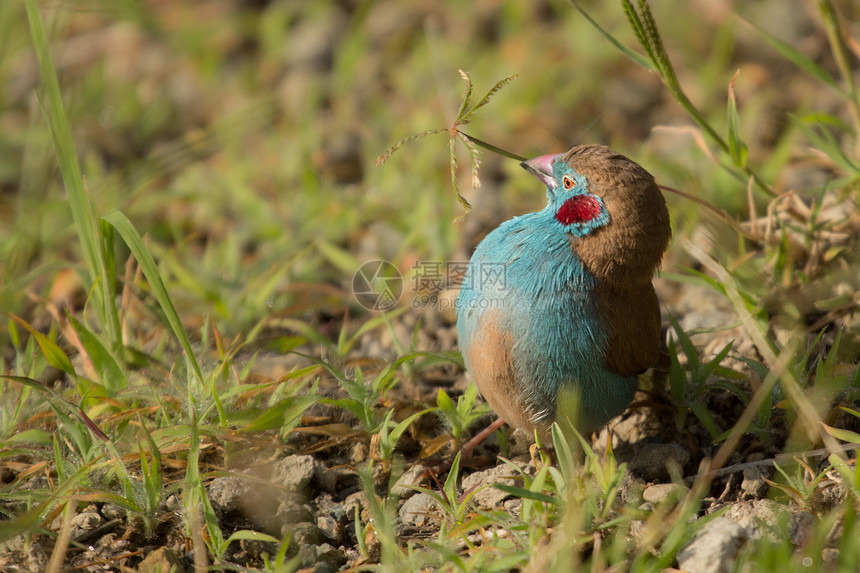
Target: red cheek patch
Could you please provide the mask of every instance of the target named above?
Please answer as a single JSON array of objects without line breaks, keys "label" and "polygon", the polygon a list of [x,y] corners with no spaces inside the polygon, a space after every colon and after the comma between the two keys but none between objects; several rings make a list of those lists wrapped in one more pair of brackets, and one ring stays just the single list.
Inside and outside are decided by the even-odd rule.
[{"label": "red cheek patch", "polygon": [[601,211],[601,207],[597,200],[591,195],[577,195],[565,201],[556,213],[555,218],[564,226],[589,221],[597,217]]}]

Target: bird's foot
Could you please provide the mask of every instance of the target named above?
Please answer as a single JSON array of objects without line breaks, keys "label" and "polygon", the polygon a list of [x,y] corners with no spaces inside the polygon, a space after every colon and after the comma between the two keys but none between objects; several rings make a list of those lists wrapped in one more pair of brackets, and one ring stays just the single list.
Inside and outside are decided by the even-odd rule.
[{"label": "bird's foot", "polygon": [[545,465],[552,466],[556,464],[555,451],[550,447],[538,445],[538,443],[534,443],[529,446],[529,453],[531,457],[531,462],[538,471]]}]

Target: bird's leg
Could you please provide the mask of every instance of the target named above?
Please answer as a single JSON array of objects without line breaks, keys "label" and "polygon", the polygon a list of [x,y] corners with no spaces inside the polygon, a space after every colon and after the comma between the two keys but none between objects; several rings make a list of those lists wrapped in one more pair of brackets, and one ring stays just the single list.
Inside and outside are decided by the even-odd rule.
[{"label": "bird's leg", "polygon": [[557,465],[557,459],[555,453],[555,451],[552,446],[546,446],[536,441],[529,446],[529,454],[531,458],[531,461],[535,468],[539,470],[544,465],[552,466]]},{"label": "bird's leg", "polygon": [[471,460],[473,452],[478,445],[480,444],[496,430],[502,426],[505,422],[502,418],[498,418],[466,443],[461,449],[461,458],[464,462]]},{"label": "bird's leg", "polygon": [[529,447],[529,453],[532,463],[535,468],[540,468],[540,462],[538,461],[540,445],[539,447],[537,443],[532,443]]}]

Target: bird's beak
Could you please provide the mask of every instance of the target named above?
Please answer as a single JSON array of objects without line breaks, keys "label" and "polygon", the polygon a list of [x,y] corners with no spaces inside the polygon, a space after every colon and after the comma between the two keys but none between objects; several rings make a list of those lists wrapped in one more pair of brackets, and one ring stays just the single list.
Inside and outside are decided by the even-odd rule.
[{"label": "bird's beak", "polygon": [[522,162],[520,165],[540,180],[550,189],[554,189],[556,185],[553,175],[552,163],[562,154],[550,154],[541,156]]}]

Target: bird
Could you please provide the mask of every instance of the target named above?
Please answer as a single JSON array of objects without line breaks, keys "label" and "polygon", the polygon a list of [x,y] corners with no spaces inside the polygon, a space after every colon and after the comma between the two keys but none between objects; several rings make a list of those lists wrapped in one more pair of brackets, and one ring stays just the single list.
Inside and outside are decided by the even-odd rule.
[{"label": "bird", "polygon": [[667,204],[652,175],[635,162],[603,145],[578,145],[561,154],[542,155],[520,164],[546,186],[547,205],[543,210],[514,217],[498,226],[479,243],[466,267],[455,307],[460,350],[467,369],[482,396],[505,422],[551,446],[551,425],[555,420],[588,436],[625,411],[635,395],[639,375],[658,363],[660,352],[661,312],[652,282],[672,235]]}]

